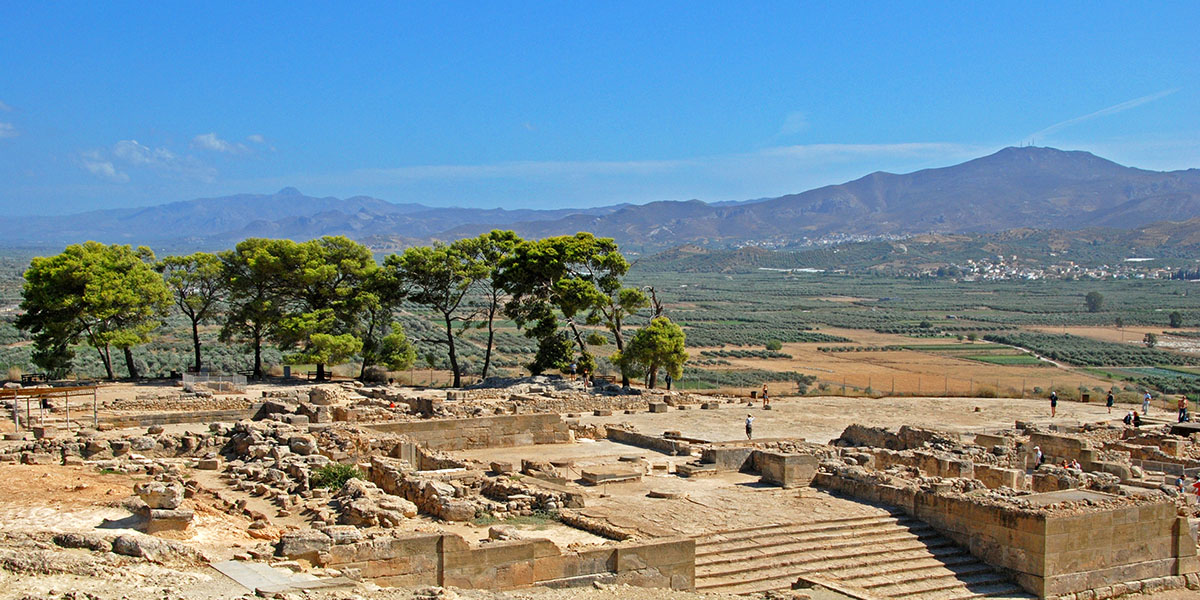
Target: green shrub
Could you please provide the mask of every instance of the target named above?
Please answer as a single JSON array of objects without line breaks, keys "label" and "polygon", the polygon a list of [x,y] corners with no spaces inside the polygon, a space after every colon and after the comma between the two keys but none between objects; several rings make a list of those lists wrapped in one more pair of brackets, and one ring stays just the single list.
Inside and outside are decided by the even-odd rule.
[{"label": "green shrub", "polygon": [[312,487],[339,489],[350,479],[365,479],[364,475],[355,465],[332,463],[314,470],[310,478],[310,483]]}]

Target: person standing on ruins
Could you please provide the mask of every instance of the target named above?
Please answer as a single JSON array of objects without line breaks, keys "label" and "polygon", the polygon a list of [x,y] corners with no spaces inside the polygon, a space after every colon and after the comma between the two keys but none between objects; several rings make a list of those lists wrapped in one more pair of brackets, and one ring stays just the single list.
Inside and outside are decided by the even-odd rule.
[{"label": "person standing on ruins", "polygon": [[1049,398],[1050,399],[1051,415],[1052,418],[1056,416],[1056,411],[1058,400],[1056,392],[1052,391]]},{"label": "person standing on ruins", "polygon": [[1111,389],[1110,389],[1107,396],[1106,401],[1106,405],[1108,410],[1108,414],[1112,414],[1112,410],[1115,402],[1115,398],[1113,393]]},{"label": "person standing on ruins", "polygon": [[754,417],[748,413],[745,422],[745,429],[746,435],[748,440],[752,438],[752,433]]},{"label": "person standing on ruins", "polygon": [[1034,469],[1036,469],[1042,465],[1044,461],[1044,456],[1039,446],[1034,446],[1034,454],[1035,462]]},{"label": "person standing on ruins", "polygon": [[1150,406],[1151,399],[1151,395],[1149,391],[1146,391],[1143,399],[1142,406],[1142,412],[1143,416],[1148,415],[1148,411]]},{"label": "person standing on ruins", "polygon": [[763,409],[768,409],[770,405],[770,401],[769,398],[766,384],[763,385],[762,395],[763,405]]}]

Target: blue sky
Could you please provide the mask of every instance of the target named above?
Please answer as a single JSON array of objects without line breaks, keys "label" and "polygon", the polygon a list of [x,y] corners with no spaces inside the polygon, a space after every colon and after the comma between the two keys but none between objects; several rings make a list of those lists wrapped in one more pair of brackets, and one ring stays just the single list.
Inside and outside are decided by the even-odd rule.
[{"label": "blue sky", "polygon": [[716,201],[778,196],[883,170],[898,172],[947,165],[1022,143],[1086,150],[1131,166],[1163,170],[1200,167],[1200,45],[1195,39],[1200,3],[1054,2],[951,3],[645,2],[234,3],[10,2],[0,7],[0,207],[9,214],[58,214],[96,208],[135,206],[244,192],[267,193],[292,185],[311,195],[371,195],[391,201],[463,206],[539,208],[690,199]]}]

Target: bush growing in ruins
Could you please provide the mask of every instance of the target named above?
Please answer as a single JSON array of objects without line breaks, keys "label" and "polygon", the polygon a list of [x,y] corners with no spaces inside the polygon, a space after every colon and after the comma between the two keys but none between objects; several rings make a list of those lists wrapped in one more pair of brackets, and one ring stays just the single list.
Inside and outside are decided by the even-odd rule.
[{"label": "bush growing in ruins", "polygon": [[340,489],[348,481],[352,479],[365,479],[364,475],[355,465],[336,463],[332,463],[315,469],[310,477],[310,484],[314,487],[333,489]]},{"label": "bush growing in ruins", "polygon": [[655,388],[658,370],[663,369],[676,380],[682,376],[682,369],[689,356],[685,348],[685,334],[681,328],[666,317],[657,317],[647,326],[639,330],[623,351],[619,351],[613,355],[612,361],[620,367],[623,375],[627,377],[639,373],[647,373],[647,387]]}]

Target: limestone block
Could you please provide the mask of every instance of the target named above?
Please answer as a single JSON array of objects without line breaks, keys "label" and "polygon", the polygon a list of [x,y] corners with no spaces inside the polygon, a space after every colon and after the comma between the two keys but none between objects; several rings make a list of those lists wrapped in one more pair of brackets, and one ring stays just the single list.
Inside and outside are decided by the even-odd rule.
[{"label": "limestone block", "polygon": [[291,451],[302,456],[306,456],[314,454],[318,451],[316,439],[310,435],[301,435],[289,438],[288,446]]},{"label": "limestone block", "polygon": [[146,532],[151,534],[166,531],[182,531],[187,529],[194,517],[194,511],[183,509],[147,509],[145,515],[147,519],[146,526]]},{"label": "limestone block", "polygon": [[177,509],[184,499],[184,487],[177,483],[167,483],[151,481],[134,485],[134,491],[147,506],[152,509]]},{"label": "limestone block", "polygon": [[48,425],[44,426],[36,426],[32,428],[35,439],[52,439],[58,436],[58,431],[56,427]]},{"label": "limestone block", "polygon": [[277,555],[292,559],[306,559],[316,564],[317,555],[329,552],[333,542],[332,538],[324,532],[312,530],[303,530],[285,534],[281,537],[276,549]]},{"label": "limestone block", "polygon": [[206,458],[198,460],[196,468],[202,470],[220,470],[222,467],[222,459],[218,457],[216,458]]},{"label": "limestone block", "polygon": [[337,385],[319,385],[309,389],[309,401],[314,405],[323,406],[327,406],[342,402],[348,399],[349,394],[345,389]]}]

